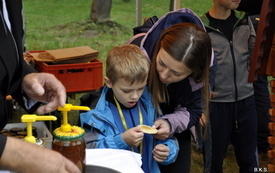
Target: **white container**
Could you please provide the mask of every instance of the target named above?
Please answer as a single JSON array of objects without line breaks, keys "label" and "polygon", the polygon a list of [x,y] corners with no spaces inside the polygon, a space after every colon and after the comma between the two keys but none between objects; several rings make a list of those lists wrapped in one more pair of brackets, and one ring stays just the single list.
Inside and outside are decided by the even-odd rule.
[{"label": "white container", "polygon": [[[52,145],[53,137],[52,135],[45,124],[44,121],[36,121],[38,122],[34,122],[33,121],[32,126],[36,127],[37,134],[37,138],[44,140],[46,142],[45,147],[45,148],[52,149]],[[17,127],[24,128],[26,127],[26,123],[10,123],[8,124],[3,128],[9,130],[12,128]]]}]

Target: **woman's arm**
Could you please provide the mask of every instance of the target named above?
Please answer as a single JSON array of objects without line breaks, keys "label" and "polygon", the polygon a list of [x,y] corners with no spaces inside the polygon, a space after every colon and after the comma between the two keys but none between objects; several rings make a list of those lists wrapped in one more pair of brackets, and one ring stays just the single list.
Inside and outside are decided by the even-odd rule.
[{"label": "woman's arm", "polygon": [[175,108],[173,113],[167,114],[157,119],[154,124],[154,127],[158,129],[158,133],[154,136],[158,139],[165,139],[170,136],[171,137],[175,133],[180,133],[190,128],[196,124],[199,120],[203,112],[202,111],[203,107],[202,109],[201,89],[200,89],[191,93],[188,97],[187,101],[183,101],[186,103],[182,103],[183,107],[179,105]]}]

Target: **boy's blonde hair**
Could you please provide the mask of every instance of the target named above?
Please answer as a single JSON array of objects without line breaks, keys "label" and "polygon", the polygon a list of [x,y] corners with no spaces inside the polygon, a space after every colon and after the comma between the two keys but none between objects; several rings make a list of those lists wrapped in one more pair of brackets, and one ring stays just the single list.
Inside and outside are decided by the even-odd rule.
[{"label": "boy's blonde hair", "polygon": [[147,80],[148,75],[150,67],[149,61],[144,53],[138,46],[131,44],[124,44],[126,45],[121,45],[115,47],[109,51],[106,60],[106,75],[109,79],[112,84],[116,83],[118,79],[122,78],[128,82],[132,84],[136,82],[143,82]]}]

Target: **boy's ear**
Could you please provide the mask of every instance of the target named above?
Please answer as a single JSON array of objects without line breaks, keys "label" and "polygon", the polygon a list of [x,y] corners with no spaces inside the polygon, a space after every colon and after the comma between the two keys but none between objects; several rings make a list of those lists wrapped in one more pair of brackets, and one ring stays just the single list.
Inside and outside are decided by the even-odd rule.
[{"label": "boy's ear", "polygon": [[106,85],[108,88],[112,88],[112,84],[108,77],[104,77],[104,81]]}]

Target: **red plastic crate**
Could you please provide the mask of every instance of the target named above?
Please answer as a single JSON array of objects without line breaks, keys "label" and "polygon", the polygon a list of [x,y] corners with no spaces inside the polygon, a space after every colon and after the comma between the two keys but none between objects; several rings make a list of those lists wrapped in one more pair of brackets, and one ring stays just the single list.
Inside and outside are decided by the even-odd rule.
[{"label": "red plastic crate", "polygon": [[97,59],[89,63],[66,64],[52,65],[50,65],[44,62],[39,62],[37,61],[35,65],[35,69],[39,72],[47,72],[55,75],[57,79],[58,79],[62,82],[66,89],[66,92],[70,93],[71,92],[82,92],[96,90],[103,86],[103,69],[102,67],[103,63],[99,60]]}]

